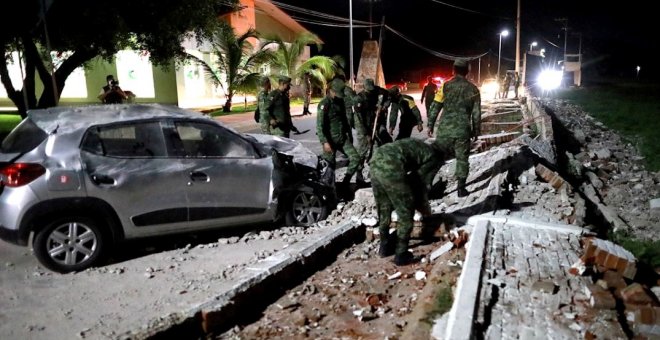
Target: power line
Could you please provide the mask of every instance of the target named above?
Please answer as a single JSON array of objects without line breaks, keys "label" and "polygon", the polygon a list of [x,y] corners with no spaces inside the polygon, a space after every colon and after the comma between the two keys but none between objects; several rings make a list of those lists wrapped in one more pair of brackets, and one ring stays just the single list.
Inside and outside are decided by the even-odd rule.
[{"label": "power line", "polygon": [[452,8],[461,10],[467,12],[497,18],[511,20],[511,18],[493,15],[488,13],[481,12],[474,10],[469,9],[462,7],[437,0],[430,0],[430,1],[447,6]]},{"label": "power line", "polygon": [[489,52],[484,53],[476,55],[459,55],[436,51],[431,49],[416,42],[399,32],[387,25],[384,27],[389,30],[396,35],[419,48],[435,56],[440,58],[449,60],[464,59],[472,60],[480,58],[488,54]]},{"label": "power line", "polygon": [[[275,1],[268,1],[271,3],[282,9],[300,13],[325,19],[348,23],[351,21],[347,18],[342,17],[308,9],[287,4]],[[364,25],[370,25],[377,24],[366,21],[358,20],[353,20],[353,23],[356,23]],[[256,0],[262,2],[267,2],[264,0]]]}]

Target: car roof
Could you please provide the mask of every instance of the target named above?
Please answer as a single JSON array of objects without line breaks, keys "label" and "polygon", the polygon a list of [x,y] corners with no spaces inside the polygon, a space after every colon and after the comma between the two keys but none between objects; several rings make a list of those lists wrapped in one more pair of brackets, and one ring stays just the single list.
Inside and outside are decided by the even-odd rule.
[{"label": "car roof", "polygon": [[79,106],[61,107],[54,107],[45,109],[29,110],[28,115],[34,123],[46,132],[50,133],[56,130],[61,133],[71,132],[76,130],[89,128],[89,126],[138,120],[156,118],[181,118],[209,120],[212,118],[202,116],[200,113],[183,109],[173,105],[153,104],[104,104],[100,105]]}]

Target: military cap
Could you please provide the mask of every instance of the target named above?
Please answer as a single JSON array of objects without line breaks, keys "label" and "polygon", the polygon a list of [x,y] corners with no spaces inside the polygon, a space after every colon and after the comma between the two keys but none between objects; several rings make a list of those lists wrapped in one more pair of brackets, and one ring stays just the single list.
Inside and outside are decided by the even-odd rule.
[{"label": "military cap", "polygon": [[350,87],[349,86],[345,86],[344,89],[344,95],[347,96],[352,96],[356,95],[355,91]]},{"label": "military cap", "polygon": [[283,84],[283,83],[287,83],[290,84],[292,79],[291,78],[287,76],[282,75],[278,77],[278,83]]},{"label": "military cap", "polygon": [[375,84],[373,79],[369,78],[368,78],[364,80],[364,89],[367,91],[371,91],[375,88]]},{"label": "military cap", "polygon": [[453,66],[456,67],[460,67],[464,68],[468,67],[468,61],[465,59],[456,59],[454,62]]},{"label": "military cap", "polygon": [[266,76],[264,77],[260,80],[260,84],[263,86],[267,84],[270,84],[270,78]]},{"label": "military cap", "polygon": [[344,94],[345,82],[340,79],[333,79],[330,84],[330,88],[334,91],[336,96],[340,98],[344,98]]}]

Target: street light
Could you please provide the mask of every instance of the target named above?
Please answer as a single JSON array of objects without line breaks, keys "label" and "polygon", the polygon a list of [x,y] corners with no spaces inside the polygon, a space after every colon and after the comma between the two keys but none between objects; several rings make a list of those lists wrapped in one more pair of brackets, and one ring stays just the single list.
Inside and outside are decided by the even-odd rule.
[{"label": "street light", "polygon": [[528,50],[532,51],[534,49],[532,48],[536,46],[539,44],[535,41],[530,44],[530,49]]},{"label": "street light", "polygon": [[504,30],[498,34],[500,36],[499,41],[498,63],[497,76],[498,82],[500,78],[500,74],[501,54],[502,39],[503,35],[504,37],[508,36],[509,33],[508,30]]},{"label": "street light", "polygon": [[639,73],[641,69],[641,68],[642,67],[638,66],[636,68],[637,73],[636,74],[636,78],[639,79]]}]

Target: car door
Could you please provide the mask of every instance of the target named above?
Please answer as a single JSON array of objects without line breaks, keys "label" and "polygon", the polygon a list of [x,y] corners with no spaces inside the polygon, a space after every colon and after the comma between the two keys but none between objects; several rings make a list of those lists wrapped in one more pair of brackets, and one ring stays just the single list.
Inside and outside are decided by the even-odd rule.
[{"label": "car door", "polygon": [[107,203],[114,209],[122,223],[127,238],[162,234],[182,228],[188,223],[188,211],[186,193],[186,183],[180,160],[176,157],[170,157],[171,143],[165,138],[163,128],[166,122],[156,120],[131,122],[92,127],[88,130],[83,138],[81,156],[83,163],[88,196],[97,198]]},{"label": "car door", "polygon": [[273,210],[271,177],[273,172],[272,158],[259,155],[251,141],[213,122],[177,120],[173,123],[179,138],[184,172],[187,176],[187,195],[189,202],[191,227],[235,225],[268,220],[272,220],[274,214]]}]

